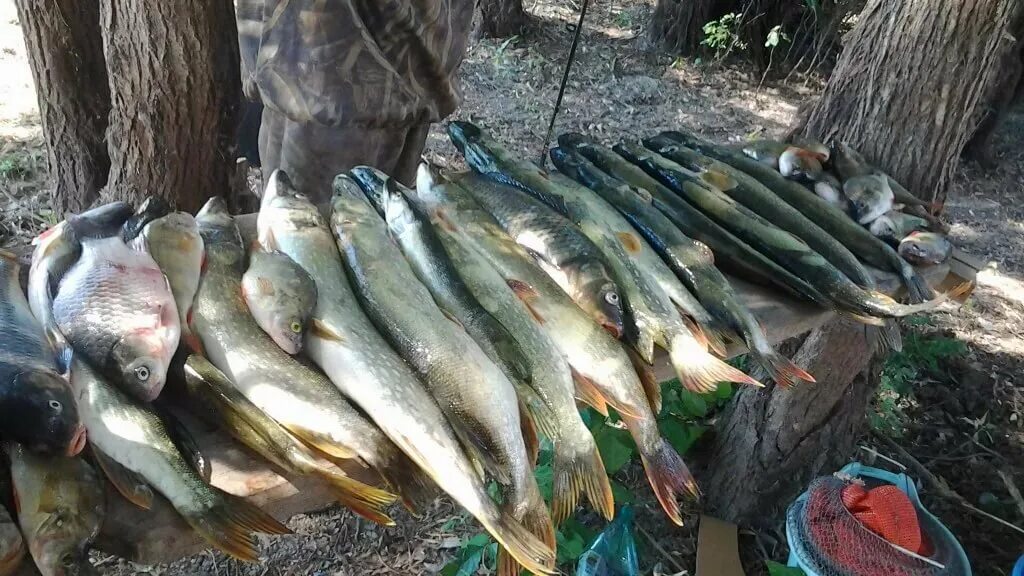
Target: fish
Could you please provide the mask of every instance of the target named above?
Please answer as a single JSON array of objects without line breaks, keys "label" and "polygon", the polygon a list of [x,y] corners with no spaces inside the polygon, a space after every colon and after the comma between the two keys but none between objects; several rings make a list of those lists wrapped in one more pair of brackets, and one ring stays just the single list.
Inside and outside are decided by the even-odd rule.
[{"label": "fish", "polygon": [[[686,168],[699,173],[712,184],[722,184],[719,188],[733,199],[771,222],[776,226],[791,233],[799,238],[860,286],[871,289],[875,287],[874,278],[852,252],[827,231],[782,199],[770,189],[764,186],[752,176],[723,162],[711,158],[681,144],[665,134],[643,140],[644,146]],[[721,183],[713,182],[722,175],[730,181]]]},{"label": "fish", "polygon": [[206,247],[206,266],[193,309],[193,327],[202,344],[205,357],[222,372],[249,401],[303,442],[334,462],[358,459],[368,464],[393,486],[399,487],[413,465],[391,441],[351,405],[324,374],[287,354],[260,328],[249,314],[241,294],[241,280],[245,263],[245,251],[234,220],[228,213],[223,199],[215,197],[208,201],[196,218]]},{"label": "fish", "polygon": [[770,222],[737,202],[717,188],[703,185],[690,187],[680,186],[681,181],[705,183],[701,176],[655,153],[641,151],[627,158],[676,191],[732,232],[774,259],[795,274],[804,278],[833,301],[835,308],[868,320],[872,317],[883,318],[900,317],[934,308],[945,299],[940,298],[917,305],[903,305],[879,291],[861,288],[800,239]]},{"label": "fish", "polygon": [[[531,381],[532,375],[520,344],[499,321],[483,308],[459,274],[453,267],[428,220],[406,198],[412,191],[383,173],[369,167],[357,167],[349,172],[380,215],[385,218],[391,236],[398,244],[417,277],[430,291],[435,302],[441,310],[461,324],[493,362],[502,368],[512,382],[523,386]],[[539,419],[544,419],[543,415],[535,414]]]},{"label": "fish", "polygon": [[833,145],[833,165],[837,173],[842,180],[846,180],[865,175],[875,175],[885,179],[893,193],[895,202],[919,210],[917,215],[926,218],[934,226],[941,228],[941,223],[931,215],[942,207],[936,203],[926,201],[915,196],[897,181],[880,169],[870,163],[855,149],[844,141],[835,141]]},{"label": "fish", "polygon": [[98,574],[88,560],[88,549],[99,532],[106,514],[104,486],[100,475],[81,457],[49,457],[37,455],[14,443],[10,448],[11,471],[19,523],[30,553],[42,576],[76,576]]},{"label": "fish", "polygon": [[835,176],[827,172],[823,172],[819,178],[812,183],[805,184],[821,198],[830,204],[834,205],[845,213],[849,213],[851,208],[849,201],[844,194],[842,185]]},{"label": "fish", "polygon": [[479,180],[470,186],[464,186],[476,199],[478,203],[494,216],[507,233],[535,257],[545,271],[599,324],[617,338],[621,338],[624,330],[623,305],[617,286],[599,248],[570,221],[541,202],[518,190],[489,186],[486,181]]},{"label": "fish", "polygon": [[120,234],[125,243],[131,244],[143,234],[147,226],[154,221],[162,218],[171,212],[169,204],[165,200],[158,196],[149,196],[143,201],[129,218],[124,223],[121,227]]},{"label": "fish", "polygon": [[904,238],[914,232],[923,232],[928,230],[929,226],[928,222],[923,218],[897,211],[891,210],[874,220],[868,227],[873,235],[893,245],[897,245]]},{"label": "fish", "polygon": [[290,530],[252,504],[209,485],[193,469],[177,450],[161,420],[153,411],[110,384],[80,358],[73,359],[72,384],[92,444],[114,461],[141,477],[158,492],[165,497],[182,517],[202,538],[228,555],[241,561],[255,562],[258,557],[252,532],[271,534],[289,534]]},{"label": "fish", "polygon": [[61,331],[52,312],[53,302],[60,280],[81,255],[81,242],[78,234],[92,234],[98,231],[109,234],[120,229],[133,212],[132,207],[124,202],[114,202],[90,210],[78,215],[74,215],[45,231],[32,241],[34,245],[28,283],[28,300],[33,314],[43,327],[47,338],[58,359],[60,373],[67,374],[70,370],[70,360],[73,348]]},{"label": "fish", "polygon": [[819,140],[813,138],[797,135],[793,135],[790,139],[791,145],[804,149],[817,157],[822,164],[829,162],[831,155],[831,149]]},{"label": "fish", "polygon": [[174,212],[151,221],[143,228],[141,233],[133,242],[133,247],[146,252],[152,257],[167,279],[177,308],[181,333],[180,340],[192,349],[197,349],[198,343],[189,326],[189,315],[198,288],[205,251],[204,245],[194,218],[191,214],[184,212]]},{"label": "fish", "polygon": [[[537,167],[531,163],[518,161],[471,124],[454,122],[449,124],[449,134],[462,150],[472,150],[466,156],[474,170],[496,181],[511,184],[544,202],[578,226],[591,241],[602,244],[602,253],[611,265],[612,249],[619,254],[615,257],[619,266],[615,280],[624,283],[623,249],[628,256],[628,266],[635,266],[669,297],[670,301],[684,315],[696,321],[686,328],[705,348],[709,346],[722,356],[726,353],[722,329],[677,278],[657,254],[612,207],[588,190],[560,174],[553,174],[550,179]],[[650,346],[642,344],[637,350],[650,363]],[[608,233],[616,237],[609,243]]]},{"label": "fish", "polygon": [[693,240],[681,232],[666,215],[655,207],[651,194],[610,178],[575,150],[579,148],[597,145],[578,134],[564,134],[558,138],[562,147],[553,149],[551,155],[553,162],[562,172],[587,186],[615,207],[648,241],[661,255],[677,275],[698,298],[710,313],[742,336],[752,355],[772,378],[782,386],[790,386],[800,381],[815,382],[814,378],[773,349],[759,323],[741,302],[728,281],[715,267],[713,252],[704,244]]},{"label": "fish", "polygon": [[81,243],[81,256],[62,278],[53,301],[53,315],[60,330],[76,351],[115,383],[141,401],[148,402],[156,398],[165,384],[168,365],[179,343],[180,321],[172,290],[161,269],[149,254],[130,248],[119,235],[86,238],[80,233]]},{"label": "fish", "polygon": [[33,315],[20,283],[20,266],[16,256],[0,249],[0,437],[19,443],[34,451],[47,454],[77,455],[86,445],[86,432],[81,422],[72,391],[66,378],[59,373],[56,355],[39,323]]},{"label": "fish", "polygon": [[884,178],[876,175],[865,175],[847,179],[843,184],[843,193],[849,199],[851,210],[851,217],[863,225],[868,225],[879,217],[893,209],[893,192]]},{"label": "fish", "polygon": [[[532,463],[523,440],[519,402],[514,387],[458,323],[451,321],[434,305],[428,289],[419,281],[398,247],[389,237],[387,226],[351,178],[341,175],[334,180],[331,221],[346,270],[364,310],[388,341],[417,372],[466,449],[504,489],[506,514],[514,518],[552,550],[555,544],[554,529],[533,474]],[[552,562],[541,566],[545,570],[554,567]],[[508,550],[516,557],[518,551]]]},{"label": "fish", "polygon": [[226,375],[204,357],[195,353],[179,353],[173,365],[183,403],[203,418],[228,432],[232,437],[276,466],[292,475],[317,477],[325,482],[338,502],[348,507],[361,516],[382,525],[393,525],[394,521],[382,510],[396,500],[396,496],[384,490],[368,486],[349,477],[335,465],[318,456],[242,394]]},{"label": "fish", "polygon": [[759,162],[778,170],[779,166],[779,157],[791,146],[787,143],[768,139],[763,139],[759,140],[754,140],[743,144],[737,147],[743,154]]},{"label": "fish", "polygon": [[504,232],[496,220],[476,202],[466,190],[450,182],[445,182],[428,167],[422,163],[418,169],[415,201],[430,215],[435,228],[444,227],[488,261],[498,272],[560,351],[572,369],[578,397],[607,413],[607,406],[615,408],[635,439],[649,481],[662,507],[673,522],[683,524],[676,497],[688,494],[696,498],[699,493],[696,483],[681,457],[660,435],[648,398],[625,350],[610,334],[590,319],[553,280],[542,271],[523,248]]},{"label": "fish", "polygon": [[950,258],[953,249],[952,245],[944,235],[932,232],[921,232],[915,231],[900,241],[898,250],[901,255],[910,262],[917,265],[928,265],[941,264]]},{"label": "fish", "polygon": [[[831,302],[809,284],[763,255],[701,212],[614,150],[592,144],[580,145],[571,140],[566,140],[563,146],[570,146],[610,176],[621,182],[650,195],[653,205],[684,233],[710,247],[716,258],[716,264],[737,275],[774,286],[796,297],[828,307]],[[683,182],[682,186],[697,186],[689,182]]]},{"label": "fish", "polygon": [[[8,512],[4,505],[0,503],[0,576],[13,576],[18,573],[26,553],[25,543],[17,523]],[[6,473],[6,469],[0,468],[0,473]]]},{"label": "fish", "polygon": [[[261,241],[268,242],[292,256],[317,282],[319,294],[313,329],[307,343],[307,354],[331,376],[336,386],[357,403],[433,482],[476,518],[495,539],[529,569],[542,574],[549,572],[554,558],[549,546],[537,538],[512,517],[504,513],[490,500],[480,476],[440,408],[409,365],[394,351],[361,308],[342,258],[335,228],[343,223],[334,218],[338,213],[332,210],[332,219],[329,225],[308,198],[296,191],[284,171],[275,171],[268,180],[257,223]],[[341,177],[346,186],[357,186],[350,179]],[[416,495],[403,493],[403,499],[412,500]]]},{"label": "fish", "polygon": [[[477,252],[444,226],[434,227],[430,222],[429,215],[415,207],[415,201],[409,201],[412,214],[433,230],[454,267],[480,305],[511,332],[516,334],[532,377],[529,386],[544,405],[543,416],[535,416],[539,429],[551,439],[553,448],[552,517],[556,526],[565,520],[575,508],[581,493],[585,493],[592,506],[609,521],[614,517],[614,500],[601,457],[591,434],[585,425],[575,404],[572,370],[560,351],[537,323],[529,311],[518,299],[503,277],[491,266],[486,257]],[[406,197],[410,198],[416,193],[410,190]]]},{"label": "fish", "polygon": [[797,183],[787,180],[771,170],[765,170],[755,162],[692,136],[679,132],[668,132],[664,134],[682,144],[719,160],[751,175],[771,190],[783,200],[829,233],[865,263],[897,274],[906,288],[912,303],[922,303],[936,297],[925,279],[889,245],[875,237],[862,226],[851,220],[847,214],[818,197]]},{"label": "fish", "polygon": [[306,271],[287,255],[279,251],[269,251],[255,247],[250,254],[248,267],[242,278],[243,297],[256,323],[288,354],[295,355],[302,350],[303,340],[318,297],[316,284]]}]

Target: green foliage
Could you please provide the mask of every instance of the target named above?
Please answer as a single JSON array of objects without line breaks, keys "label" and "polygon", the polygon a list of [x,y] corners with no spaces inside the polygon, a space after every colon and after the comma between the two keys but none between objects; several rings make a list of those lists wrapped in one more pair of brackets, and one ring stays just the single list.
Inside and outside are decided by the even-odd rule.
[{"label": "green foliage", "polygon": [[728,13],[716,20],[712,20],[704,24],[703,29],[704,37],[700,44],[714,50],[716,58],[726,57],[734,49],[744,50],[748,47],[739,37],[738,32],[742,24],[742,16],[738,13]]},{"label": "green foliage", "polygon": [[803,576],[805,575],[804,571],[799,568],[789,567],[783,564],[770,560],[765,560],[766,566],[769,576]]},{"label": "green foliage", "polygon": [[781,24],[775,26],[769,31],[764,46],[774,49],[782,42],[788,42],[791,38],[783,32]]},{"label": "green foliage", "polygon": [[9,180],[24,179],[31,175],[33,166],[32,160],[28,155],[15,152],[0,156],[0,180]]},{"label": "green foliage", "polygon": [[[917,331],[909,331],[903,337],[903,351],[889,355],[882,372],[880,386],[874,402],[874,411],[869,416],[869,422],[874,430],[896,438],[901,437],[903,432],[904,408],[913,398],[914,385],[920,381],[926,374],[940,372],[942,359],[963,356],[968,349],[963,342],[955,339],[921,333]],[[914,325],[927,325],[930,321],[926,318],[922,320],[916,320]]]},{"label": "green foliage", "polygon": [[463,543],[457,556],[440,571],[440,576],[471,576],[475,574],[482,563],[493,571],[496,565],[497,545],[486,532],[482,532]]}]

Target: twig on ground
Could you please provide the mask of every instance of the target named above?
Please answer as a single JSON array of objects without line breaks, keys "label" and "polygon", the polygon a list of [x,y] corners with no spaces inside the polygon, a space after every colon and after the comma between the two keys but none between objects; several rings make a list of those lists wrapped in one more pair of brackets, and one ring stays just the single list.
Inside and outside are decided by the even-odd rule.
[{"label": "twig on ground", "polygon": [[939,495],[956,503],[974,514],[990,519],[1023,534],[1023,529],[1003,519],[975,507],[962,496],[951,488],[945,480],[935,475],[897,443],[882,434],[874,433],[873,435],[897,453],[917,475],[927,480],[936,490]]},{"label": "twig on ground", "polygon": [[868,446],[862,445],[858,448],[867,452],[871,455],[877,458],[880,458],[900,468],[901,470],[906,471],[907,467],[901,463],[880,453],[876,450]]},{"label": "twig on ground", "polygon": [[679,561],[663,548],[649,532],[638,523],[634,525],[638,531],[658,553],[662,556],[679,572],[685,572],[686,570],[679,562]]},{"label": "twig on ground", "polygon": [[1021,516],[1024,517],[1024,498],[1014,482],[1011,474],[1007,471],[1003,469],[998,469],[997,472],[1002,480],[1014,502]]}]

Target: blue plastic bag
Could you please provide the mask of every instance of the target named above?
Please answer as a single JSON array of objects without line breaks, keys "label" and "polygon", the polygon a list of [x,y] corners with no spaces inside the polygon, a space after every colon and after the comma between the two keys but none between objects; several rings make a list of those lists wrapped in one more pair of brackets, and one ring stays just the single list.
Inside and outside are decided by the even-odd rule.
[{"label": "blue plastic bag", "polygon": [[639,570],[637,553],[633,530],[633,512],[631,507],[625,505],[618,513],[616,517],[595,540],[578,561],[576,576],[639,576]]}]

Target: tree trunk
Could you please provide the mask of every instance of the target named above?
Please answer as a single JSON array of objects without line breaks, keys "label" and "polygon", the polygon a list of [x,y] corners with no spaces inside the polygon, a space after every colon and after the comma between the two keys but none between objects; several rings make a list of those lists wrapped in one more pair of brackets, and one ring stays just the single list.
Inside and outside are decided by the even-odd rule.
[{"label": "tree trunk", "polygon": [[658,0],[648,28],[648,38],[651,45],[658,49],[669,53],[689,56],[697,53],[700,48],[700,43],[703,38],[703,26],[712,19],[716,0]]},{"label": "tree trunk", "polygon": [[527,21],[527,17],[522,4],[522,0],[478,0],[478,6],[481,13],[480,30],[483,36],[495,38],[502,38],[512,36],[521,32]]},{"label": "tree trunk", "polygon": [[999,72],[998,65],[1015,40],[1007,33],[1019,4],[1016,0],[906,0],[899,2],[868,0],[856,28],[845,41],[845,49],[823,95],[808,119],[805,134],[827,141],[843,139],[923,199],[943,202],[960,154],[974,130],[986,90]]},{"label": "tree trunk", "polygon": [[817,383],[789,390],[742,388],[718,424],[710,458],[710,469],[700,482],[707,492],[706,509],[716,517],[748,525],[768,525],[781,519],[788,505],[814,477],[835,471],[850,459],[861,431],[869,401],[878,384],[881,362],[874,362],[865,335],[865,326],[845,320],[837,320],[811,332],[802,342],[797,341],[793,361],[817,377]]},{"label": "tree trunk", "polygon": [[241,90],[237,33],[232,0],[184,0],[177,2],[150,2],[143,0],[101,0],[101,20],[112,102],[107,142],[111,161],[110,177],[103,199],[137,201],[149,195],[159,195],[183,210],[196,211],[209,196],[228,194],[234,168],[233,140]]},{"label": "tree trunk", "polygon": [[44,137],[47,145],[49,174],[53,185],[53,206],[60,213],[65,211],[78,212],[89,206],[98,196],[100,189],[106,184],[110,164],[104,139],[110,102],[99,24],[99,0],[16,0],[18,16],[24,34],[30,66],[36,87]]}]

